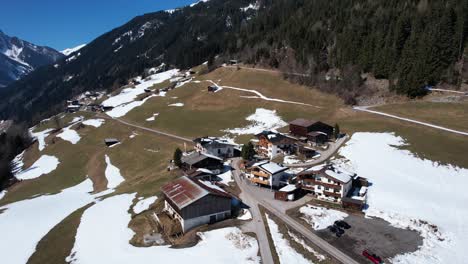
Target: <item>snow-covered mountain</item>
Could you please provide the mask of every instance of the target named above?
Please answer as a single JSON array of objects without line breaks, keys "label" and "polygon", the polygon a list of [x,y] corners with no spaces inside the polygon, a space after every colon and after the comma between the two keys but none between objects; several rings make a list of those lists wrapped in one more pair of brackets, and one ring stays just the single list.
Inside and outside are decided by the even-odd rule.
[{"label": "snow-covered mountain", "polygon": [[86,46],[86,44],[82,44],[82,45],[77,46],[73,48],[70,48],[62,50],[61,53],[65,55],[66,56],[68,56],[73,53],[81,49]]},{"label": "snow-covered mountain", "polygon": [[42,46],[38,46],[15,37],[11,37],[5,34],[0,29],[0,88],[4,87],[14,81],[19,79],[28,74],[38,67],[52,63],[65,56],[52,48]]}]

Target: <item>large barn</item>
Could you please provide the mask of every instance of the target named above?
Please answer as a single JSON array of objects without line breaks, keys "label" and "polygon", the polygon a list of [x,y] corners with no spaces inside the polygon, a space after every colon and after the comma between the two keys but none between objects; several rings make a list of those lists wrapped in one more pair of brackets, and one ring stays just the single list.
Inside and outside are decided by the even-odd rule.
[{"label": "large barn", "polygon": [[327,138],[330,138],[333,134],[334,128],[331,126],[322,122],[318,121],[313,121],[305,119],[297,119],[289,123],[290,133],[294,135],[306,138],[310,136],[311,136],[310,132],[320,132],[326,134]]},{"label": "large barn", "polygon": [[214,223],[231,217],[232,199],[234,198],[229,194],[207,182],[202,182],[186,176],[184,176],[168,183],[161,188],[165,198],[165,211],[174,219],[179,222],[184,232],[201,225]]}]

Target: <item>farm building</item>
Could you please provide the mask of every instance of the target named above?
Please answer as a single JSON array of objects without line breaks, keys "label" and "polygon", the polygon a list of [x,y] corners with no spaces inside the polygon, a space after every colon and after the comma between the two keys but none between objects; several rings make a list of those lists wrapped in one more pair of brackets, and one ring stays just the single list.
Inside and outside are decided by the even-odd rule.
[{"label": "farm building", "polygon": [[165,199],[164,209],[172,218],[180,223],[183,233],[195,227],[206,224],[210,224],[230,218],[231,216],[232,201],[233,197],[220,189],[213,188],[204,183],[190,177],[184,176],[164,185],[161,189]]},{"label": "farm building", "polygon": [[209,181],[216,181],[218,177],[217,178],[217,174],[210,170],[203,168],[197,168],[185,172],[186,175],[190,177],[194,178],[198,180]]},{"label": "farm building", "polygon": [[293,201],[296,199],[296,195],[299,189],[298,189],[296,185],[292,184],[289,184],[287,185],[275,192],[274,198],[277,200],[288,201]]},{"label": "farm building", "polygon": [[296,140],[277,132],[268,131],[264,131],[256,135],[258,142],[256,148],[257,153],[272,159],[282,154],[290,154],[293,150],[293,146]]},{"label": "farm building", "polygon": [[196,151],[216,156],[222,158],[231,158],[235,156],[235,150],[238,146],[232,143],[227,140],[221,138],[211,137],[202,137],[194,140],[195,146]]},{"label": "farm building", "polygon": [[181,160],[182,162],[182,169],[186,170],[187,171],[193,169],[198,169],[203,168],[208,169],[216,173],[220,171],[223,167],[223,159],[216,156],[205,153],[203,153],[195,151],[196,152],[193,152],[183,156]]},{"label": "farm building", "polygon": [[310,132],[321,132],[327,135],[327,139],[329,139],[333,134],[334,128],[331,126],[327,124],[323,123],[319,121],[318,122],[305,119],[297,119],[289,123],[289,125],[290,133],[297,136],[307,138],[308,138]]},{"label": "farm building", "polygon": [[111,146],[119,143],[119,140],[118,140],[114,138],[106,138],[105,140],[105,144],[109,147]]},{"label": "farm building", "polygon": [[251,182],[259,185],[266,186],[272,188],[279,188],[287,184],[287,181],[285,172],[288,168],[276,163],[268,161],[263,161],[254,164],[249,168],[250,173],[248,177]]}]

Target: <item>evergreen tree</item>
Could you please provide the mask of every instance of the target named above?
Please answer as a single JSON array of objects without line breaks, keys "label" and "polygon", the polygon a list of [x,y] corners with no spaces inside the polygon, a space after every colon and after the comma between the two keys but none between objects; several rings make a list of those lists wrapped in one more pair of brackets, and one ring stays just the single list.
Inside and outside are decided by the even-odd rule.
[{"label": "evergreen tree", "polygon": [[243,145],[241,152],[241,157],[245,160],[252,160],[256,154],[254,146],[250,141],[248,144]]},{"label": "evergreen tree", "polygon": [[174,164],[179,167],[183,166],[182,165],[182,159],[181,161],[183,153],[182,152],[180,149],[181,148],[177,148],[174,153],[173,160],[174,160]]}]

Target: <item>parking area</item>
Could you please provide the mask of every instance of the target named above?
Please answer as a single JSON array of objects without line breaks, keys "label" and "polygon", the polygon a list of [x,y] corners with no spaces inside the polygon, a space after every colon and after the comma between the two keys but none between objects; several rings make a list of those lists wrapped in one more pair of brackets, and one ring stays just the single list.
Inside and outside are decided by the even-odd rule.
[{"label": "parking area", "polygon": [[352,227],[344,230],[344,234],[339,238],[327,229],[318,231],[318,235],[330,243],[358,261],[364,263],[371,263],[361,255],[362,251],[367,249],[381,257],[383,260],[402,254],[416,251],[423,241],[421,236],[417,232],[405,229],[400,229],[392,226],[387,222],[378,218],[365,218],[362,216],[350,215],[343,220]]}]

